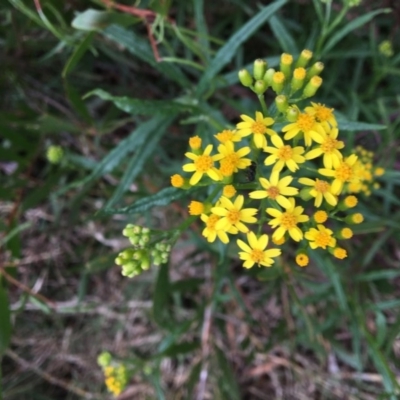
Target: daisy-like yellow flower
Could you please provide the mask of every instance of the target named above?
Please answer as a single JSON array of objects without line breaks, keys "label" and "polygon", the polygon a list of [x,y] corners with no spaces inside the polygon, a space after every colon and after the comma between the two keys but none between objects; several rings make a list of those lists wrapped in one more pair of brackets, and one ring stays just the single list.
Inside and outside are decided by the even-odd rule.
[{"label": "daisy-like yellow flower", "polygon": [[254,199],[258,199],[269,198],[277,201],[279,205],[286,208],[290,208],[290,203],[286,196],[294,196],[298,194],[298,189],[288,185],[292,182],[293,178],[292,176],[287,176],[279,180],[279,171],[273,171],[270,176],[270,180],[263,178],[259,179],[260,183],[264,190],[257,190],[249,193],[249,197]]},{"label": "daisy-like yellow flower", "polygon": [[257,209],[253,208],[249,208],[243,209],[244,201],[244,195],[238,195],[234,202],[227,198],[223,196],[219,199],[220,203],[218,206],[212,208],[211,211],[212,213],[222,217],[216,224],[216,229],[219,230],[229,231],[233,227],[242,232],[246,234],[249,230],[244,223],[254,223],[258,220],[253,216],[257,213]]},{"label": "daisy-like yellow flower", "polygon": [[216,225],[220,218],[218,215],[213,214],[207,215],[202,213],[201,220],[207,225],[202,232],[202,236],[206,237],[207,241],[211,243],[214,242],[217,237],[224,243],[226,244],[229,242],[229,238],[227,232],[231,234],[236,234],[238,233],[237,229],[233,227],[227,231],[219,229],[216,229]]},{"label": "daisy-like yellow flower", "polygon": [[304,208],[300,206],[295,206],[295,198],[289,198],[290,203],[291,203],[289,208],[284,207],[285,211],[283,212],[274,208],[267,208],[266,212],[275,218],[267,223],[274,228],[278,227],[273,234],[273,239],[278,240],[284,236],[287,231],[292,239],[297,242],[303,238],[303,233],[301,229],[297,226],[298,223],[302,223],[308,221],[309,217],[303,214]]},{"label": "daisy-like yellow flower", "polygon": [[251,165],[251,159],[247,158],[242,158],[251,152],[250,147],[246,146],[236,151],[234,150],[234,142],[228,141],[218,146],[218,151],[221,157],[220,161],[221,167],[220,172],[225,176],[229,176],[236,172],[240,169],[244,169]]},{"label": "daisy-like yellow flower", "polygon": [[188,207],[189,211],[189,214],[192,215],[197,216],[202,214],[203,213],[204,213],[205,208],[203,203],[196,201],[191,201]]},{"label": "daisy-like yellow flower", "polygon": [[310,247],[313,249],[320,247],[324,249],[328,246],[331,247],[335,247],[336,243],[336,239],[331,235],[333,235],[333,231],[327,228],[323,224],[318,224],[317,227],[319,229],[312,228],[305,233],[305,237],[310,243]]},{"label": "daisy-like yellow flower", "polygon": [[282,130],[285,134],[284,139],[288,140],[292,139],[300,133],[303,133],[304,137],[304,142],[307,147],[311,145],[313,141],[321,140],[321,134],[324,133],[324,129],[321,124],[317,122],[314,116],[307,113],[300,113],[299,111],[296,121],[293,123],[291,123],[282,128]]},{"label": "daisy-like yellow flower", "polygon": [[213,136],[219,141],[219,142],[224,143],[231,141],[232,142],[237,142],[241,141],[242,137],[236,131],[232,130],[224,130]]},{"label": "daisy-like yellow flower", "polygon": [[299,168],[298,164],[306,161],[302,155],[304,152],[304,148],[299,146],[297,147],[293,147],[284,144],[283,140],[277,135],[271,136],[271,140],[275,147],[270,146],[264,147],[264,152],[272,154],[265,159],[264,164],[269,165],[275,164],[272,171],[280,171],[284,168],[285,164],[291,172],[295,172]]},{"label": "daisy-like yellow flower", "polygon": [[337,198],[332,192],[331,185],[327,182],[323,180],[317,179],[313,180],[309,178],[300,178],[298,183],[313,187],[309,191],[310,195],[315,198],[314,205],[316,207],[320,207],[324,198],[329,205],[335,206],[337,203]]},{"label": "daisy-like yellow flower", "polygon": [[244,261],[243,267],[250,268],[254,266],[254,264],[270,267],[274,262],[273,258],[277,257],[281,254],[281,250],[275,248],[266,250],[267,245],[269,240],[268,236],[264,234],[257,238],[253,231],[247,232],[247,238],[248,244],[238,238],[237,242],[238,246],[244,251],[239,252],[240,259]]},{"label": "daisy-like yellow flower", "polygon": [[314,139],[319,145],[311,150],[304,155],[307,160],[313,159],[322,155],[323,155],[323,163],[326,168],[331,169],[335,166],[339,165],[343,157],[339,150],[344,148],[344,142],[337,140],[339,130],[336,128],[332,128],[328,133],[324,132],[320,134],[320,137]]},{"label": "daisy-like yellow flower", "polygon": [[242,122],[237,123],[238,133],[241,137],[245,137],[253,133],[253,138],[256,148],[263,148],[267,146],[266,133],[272,136],[276,135],[276,132],[268,127],[274,124],[274,120],[269,117],[264,117],[261,112],[257,111],[255,120],[247,115],[241,115]]},{"label": "daisy-like yellow flower", "polygon": [[335,257],[339,259],[343,259],[347,257],[347,251],[345,249],[337,247],[337,248],[334,249],[332,253],[334,256]]},{"label": "daisy-like yellow flower", "polygon": [[236,190],[234,186],[232,185],[225,185],[223,189],[222,195],[228,198],[229,198],[233,197],[236,193]]},{"label": "daisy-like yellow flower", "polygon": [[222,155],[218,154],[213,156],[210,155],[212,151],[213,147],[210,143],[205,149],[202,154],[198,155],[191,152],[185,153],[185,156],[194,161],[192,163],[186,164],[182,167],[185,172],[195,172],[192,176],[189,181],[190,185],[196,185],[200,180],[206,173],[212,180],[218,181],[222,179],[222,177],[218,170],[214,166],[214,162],[220,159]]},{"label": "daisy-like yellow flower", "polygon": [[339,195],[343,188],[344,183],[353,181],[357,179],[354,172],[354,166],[357,160],[357,155],[353,154],[348,157],[340,162],[340,164],[333,169],[329,169],[323,168],[317,170],[322,175],[334,178],[331,188],[332,194]]},{"label": "daisy-like yellow flower", "polygon": [[337,128],[337,122],[333,112],[334,112],[334,108],[329,108],[322,104],[318,103],[311,102],[311,106],[305,108],[306,113],[313,115],[317,122],[321,123],[325,129],[329,130],[329,127]]},{"label": "daisy-like yellow flower", "polygon": [[309,263],[309,259],[308,255],[304,252],[299,252],[296,256],[295,260],[297,265],[301,267],[306,267]]}]

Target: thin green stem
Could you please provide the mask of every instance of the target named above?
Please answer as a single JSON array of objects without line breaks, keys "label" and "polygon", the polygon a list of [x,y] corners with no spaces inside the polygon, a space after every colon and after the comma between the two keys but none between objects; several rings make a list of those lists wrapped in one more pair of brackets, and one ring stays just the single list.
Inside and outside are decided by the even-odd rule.
[{"label": "thin green stem", "polygon": [[268,114],[268,109],[265,101],[264,96],[265,95],[261,94],[257,96],[260,102],[262,110],[264,116],[267,116]]}]

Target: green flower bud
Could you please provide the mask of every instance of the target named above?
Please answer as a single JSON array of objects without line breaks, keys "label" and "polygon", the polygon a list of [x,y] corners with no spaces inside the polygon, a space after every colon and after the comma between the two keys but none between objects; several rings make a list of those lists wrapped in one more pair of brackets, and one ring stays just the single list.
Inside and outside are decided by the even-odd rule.
[{"label": "green flower bud", "polygon": [[308,82],[303,91],[302,98],[308,98],[314,96],[318,89],[322,84],[323,80],[318,76],[313,76],[309,82]]},{"label": "green flower bud", "polygon": [[243,69],[239,71],[238,76],[240,81],[243,86],[248,87],[252,86],[253,82],[253,79],[250,74],[246,69]]},{"label": "green flower bud", "polygon": [[133,236],[135,237],[129,237],[129,240],[131,244],[135,246],[138,245],[140,238],[137,236]]},{"label": "green flower bud", "polygon": [[304,201],[308,201],[314,197],[310,194],[310,190],[311,192],[312,188],[306,188],[308,187],[301,189],[299,194],[300,196]]},{"label": "green flower bud", "polygon": [[285,113],[289,107],[287,97],[283,95],[278,95],[275,99],[275,101],[277,108],[281,113]]},{"label": "green flower bud", "polygon": [[47,149],[47,153],[46,156],[48,161],[53,164],[59,164],[61,161],[64,155],[64,152],[62,147],[60,146],[56,146],[52,145]]},{"label": "green flower bud", "polygon": [[142,227],[142,234],[147,235],[150,233],[150,229],[146,227]]},{"label": "green flower bud", "polygon": [[290,78],[291,74],[291,68],[293,61],[293,56],[289,54],[284,53],[281,55],[280,64],[280,68],[281,72],[285,75],[285,78],[286,80]]},{"label": "green flower bud", "polygon": [[293,93],[302,88],[304,84],[306,75],[306,71],[304,68],[301,67],[297,68],[293,71],[293,77],[291,82],[291,86],[292,92]]},{"label": "green flower bud", "polygon": [[271,68],[269,68],[264,75],[263,80],[266,82],[268,86],[271,86],[272,84],[273,76],[275,73],[276,72],[275,69]]},{"label": "green flower bud", "polygon": [[313,53],[309,50],[306,49],[301,52],[300,56],[295,65],[296,68],[302,67],[302,68],[306,67],[306,66],[311,59],[313,55]]},{"label": "green flower bud", "polygon": [[143,257],[141,259],[141,269],[144,270],[148,270],[150,266],[150,259],[149,255],[145,254],[147,255],[143,255]]},{"label": "green flower bud", "polygon": [[266,71],[267,64],[264,60],[260,59],[258,59],[254,61],[253,74],[255,80],[262,80],[264,75]]},{"label": "green flower bud", "polygon": [[285,76],[284,73],[277,71],[279,72],[275,72],[272,78],[272,89],[278,94],[280,94],[282,92],[284,85],[285,80]]},{"label": "green flower bud", "polygon": [[289,107],[287,110],[286,115],[286,119],[290,122],[294,122],[297,120],[299,113],[299,109],[298,111],[297,107]]},{"label": "green flower bud", "polygon": [[259,94],[260,95],[264,93],[267,90],[268,86],[266,82],[262,80],[258,80],[255,82],[254,89],[255,93]]},{"label": "green flower bud", "polygon": [[108,352],[103,352],[98,356],[97,360],[97,364],[101,367],[103,368],[108,366],[109,365],[110,365],[112,358],[111,354]]},{"label": "green flower bud", "polygon": [[122,266],[125,261],[122,257],[118,256],[117,256],[115,260],[115,264],[119,266]]},{"label": "green flower bud", "polygon": [[308,80],[315,76],[320,75],[324,68],[324,64],[321,62],[317,62],[313,64],[307,72],[306,79]]}]

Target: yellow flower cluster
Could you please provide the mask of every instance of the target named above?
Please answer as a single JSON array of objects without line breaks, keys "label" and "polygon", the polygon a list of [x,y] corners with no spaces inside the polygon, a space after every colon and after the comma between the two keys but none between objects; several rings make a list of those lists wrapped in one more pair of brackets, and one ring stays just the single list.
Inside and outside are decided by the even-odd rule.
[{"label": "yellow flower cluster", "polygon": [[127,372],[125,366],[121,364],[117,366],[109,365],[103,368],[105,383],[109,392],[115,396],[117,396],[122,392],[126,386],[127,382]]},{"label": "yellow flower cluster", "polygon": [[[280,71],[269,68],[264,60],[255,60],[253,76],[246,70],[240,70],[239,75],[240,82],[257,94],[263,111],[256,111],[255,116],[241,115],[235,129],[226,129],[214,135],[218,145],[210,143],[203,145],[203,140],[196,135],[189,140],[190,150],[185,155],[190,161],[183,165],[183,171],[191,175],[175,175],[170,178],[172,186],[185,189],[195,186],[214,186],[215,190],[204,202],[192,201],[189,207],[190,215],[199,215],[204,224],[203,235],[209,243],[218,239],[227,245],[232,235],[245,235],[246,241],[237,238],[238,253],[244,267],[249,268],[255,265],[270,267],[281,253],[281,246],[290,239],[297,243],[296,263],[302,267],[307,265],[309,251],[324,249],[340,260],[347,256],[346,250],[337,243],[352,237],[353,231],[346,225],[361,223],[364,217],[358,213],[346,215],[347,211],[357,205],[357,199],[352,193],[367,192],[369,177],[381,173],[379,169],[372,170],[369,153],[344,155],[345,144],[339,137],[339,130],[333,109],[314,101],[304,105],[304,100],[314,95],[323,82],[319,75],[325,66],[319,61],[306,68],[312,57],[312,51],[304,50],[295,62],[291,54],[281,55]],[[275,103],[268,110],[264,100],[264,94],[269,87],[276,93]],[[268,248],[271,234],[273,246]]]}]

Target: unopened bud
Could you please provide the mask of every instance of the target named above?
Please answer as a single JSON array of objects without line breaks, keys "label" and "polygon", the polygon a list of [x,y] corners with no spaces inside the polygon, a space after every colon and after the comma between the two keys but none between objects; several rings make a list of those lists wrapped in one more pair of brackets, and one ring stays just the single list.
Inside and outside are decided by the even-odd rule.
[{"label": "unopened bud", "polygon": [[264,93],[267,90],[268,86],[266,82],[262,80],[257,80],[254,85],[254,89],[255,93],[259,94],[259,95]]},{"label": "unopened bud", "polygon": [[318,76],[314,76],[307,84],[304,89],[303,92],[302,98],[308,98],[314,96],[318,89],[322,84],[323,80]]},{"label": "unopened bud", "polygon": [[287,97],[283,95],[278,95],[275,99],[275,101],[277,108],[281,113],[285,113],[289,107]]},{"label": "unopened bud", "polygon": [[266,82],[268,86],[272,86],[272,82],[273,76],[275,73],[276,72],[275,69],[271,68],[269,68],[264,75],[263,80]]},{"label": "unopened bud", "polygon": [[285,75],[281,72],[275,72],[272,79],[272,89],[278,94],[280,94],[282,92],[284,84],[285,79]]},{"label": "unopened bud", "polygon": [[293,71],[293,75],[291,83],[292,94],[293,93],[303,87],[306,75],[306,71],[304,68],[300,67],[298,68],[297,68]]},{"label": "unopened bud", "polygon": [[310,60],[314,54],[309,50],[306,49],[302,51],[295,65],[296,68],[302,67],[304,68]]},{"label": "unopened bud", "polygon": [[253,74],[255,80],[259,80],[263,79],[263,77],[266,71],[267,65],[266,61],[265,61],[261,59],[258,59],[254,61]]},{"label": "unopened bud", "polygon": [[240,81],[243,86],[248,87],[252,86],[253,82],[253,79],[250,74],[246,69],[243,69],[239,71],[238,76]]},{"label": "unopened bud", "polygon": [[321,62],[317,62],[313,64],[307,72],[307,74],[306,79],[310,79],[315,76],[320,74],[323,70],[324,68],[324,64]]},{"label": "unopened bud", "polygon": [[284,52],[281,56],[280,63],[280,69],[283,74],[284,74],[286,79],[289,79],[291,75],[291,68],[293,61],[293,56],[289,54],[285,53]]}]

